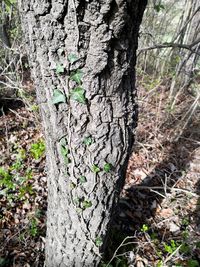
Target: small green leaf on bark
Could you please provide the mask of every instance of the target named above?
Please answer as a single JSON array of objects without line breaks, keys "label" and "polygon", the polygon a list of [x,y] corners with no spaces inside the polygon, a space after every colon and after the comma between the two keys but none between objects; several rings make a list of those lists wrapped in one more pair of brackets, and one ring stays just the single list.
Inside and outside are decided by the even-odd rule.
[{"label": "small green leaf on bark", "polygon": [[75,185],[72,181],[70,184],[70,188],[73,189],[77,188],[76,187],[76,183]]},{"label": "small green leaf on bark", "polygon": [[82,207],[83,209],[90,208],[92,206],[92,202],[87,200],[84,200],[82,203]]},{"label": "small green leaf on bark", "polygon": [[81,201],[81,199],[79,198],[74,198],[73,201],[75,205],[79,206],[79,205]]},{"label": "small green leaf on bark", "polygon": [[93,165],[91,169],[94,173],[96,173],[100,172],[100,168],[98,166],[94,165]]},{"label": "small green leaf on bark", "polygon": [[69,149],[67,147],[63,146],[61,146],[61,153],[63,157],[67,157],[69,153]]},{"label": "small green leaf on bark", "polygon": [[87,137],[85,137],[83,141],[83,143],[87,146],[91,146],[89,145],[93,144],[93,140],[91,136]]},{"label": "small green leaf on bark", "polygon": [[60,139],[60,143],[62,146],[66,146],[68,143],[67,144],[67,139],[64,137]]},{"label": "small green leaf on bark", "polygon": [[70,74],[70,79],[74,81],[78,84],[81,85],[82,81],[83,74],[82,70],[78,70],[80,69],[76,70],[76,72],[72,72],[71,76]]},{"label": "small green leaf on bark", "polygon": [[66,164],[69,164],[70,162],[69,154],[69,150],[68,147],[62,146],[61,147],[61,153]]},{"label": "small green leaf on bark", "polygon": [[160,4],[156,5],[154,5],[154,9],[156,12],[160,12],[163,8],[163,11],[165,9],[164,5]]},{"label": "small green leaf on bark", "polygon": [[66,102],[66,98],[64,94],[59,90],[57,89],[55,89],[53,93],[53,97],[52,100],[53,104],[65,103]]},{"label": "small green leaf on bark", "polygon": [[102,238],[101,237],[97,237],[95,240],[95,243],[97,247],[100,247],[103,243]]},{"label": "small green leaf on bark", "polygon": [[106,163],[103,168],[106,173],[110,172],[112,167],[113,166],[109,163]]},{"label": "small green leaf on bark", "polygon": [[69,54],[68,57],[68,61],[72,64],[79,59],[78,58],[75,54]]},{"label": "small green leaf on bark", "polygon": [[63,65],[58,64],[56,67],[56,73],[59,74],[64,73],[64,69]]},{"label": "small green leaf on bark", "polygon": [[69,164],[70,162],[69,153],[70,153],[69,149],[67,145],[67,140],[66,138],[62,138],[60,141],[61,149],[61,155],[62,155],[64,160],[66,164]]},{"label": "small green leaf on bark", "polygon": [[82,87],[77,87],[71,91],[70,94],[71,98],[76,101],[83,104],[86,104],[85,91]]},{"label": "small green leaf on bark", "polygon": [[87,180],[85,176],[80,176],[79,179],[80,183],[82,184],[87,182]]}]

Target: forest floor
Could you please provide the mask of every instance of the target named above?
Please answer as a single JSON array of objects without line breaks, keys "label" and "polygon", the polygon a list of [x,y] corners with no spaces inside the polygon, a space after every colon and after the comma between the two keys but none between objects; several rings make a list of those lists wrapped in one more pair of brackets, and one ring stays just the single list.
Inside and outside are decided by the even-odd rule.
[{"label": "forest floor", "polygon": [[[129,266],[143,267],[181,266],[196,267],[200,266],[200,134],[200,113],[198,107],[193,109],[195,98],[188,94],[178,96],[174,109],[169,103],[169,93],[167,85],[162,83],[150,90],[146,89],[141,78],[139,80],[138,89],[139,118],[134,149],[128,168],[125,186],[121,193],[119,208],[115,215],[113,230],[111,234],[111,242],[113,261],[107,262],[104,266],[122,267]],[[44,144],[37,108],[34,104],[16,109],[3,110],[0,119],[0,149],[1,153],[0,164],[0,267],[38,267],[43,266],[44,260],[45,228],[47,200],[46,178]]]}]

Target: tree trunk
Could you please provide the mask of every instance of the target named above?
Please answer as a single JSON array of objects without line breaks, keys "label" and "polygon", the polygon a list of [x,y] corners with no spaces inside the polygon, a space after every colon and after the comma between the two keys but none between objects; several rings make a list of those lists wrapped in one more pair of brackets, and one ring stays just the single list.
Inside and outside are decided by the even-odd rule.
[{"label": "tree trunk", "polygon": [[[180,49],[179,54],[180,58],[180,62],[177,64],[174,77],[173,77],[170,89],[170,94],[172,98],[178,93],[179,93],[183,90],[188,88],[194,77],[195,69],[199,58],[198,54],[192,53],[191,51],[184,49]],[[178,36],[177,34],[177,39],[179,43],[183,44],[191,44],[200,39],[200,21],[199,17],[200,11],[200,4],[198,0],[189,0],[185,2],[187,3],[186,7],[183,13],[183,18],[182,25],[180,25],[181,30],[180,31]],[[194,51],[199,52],[200,48],[199,42],[194,46],[192,48]]]},{"label": "tree trunk", "polygon": [[137,117],[135,98],[136,93],[134,68],[136,59],[136,52],[139,27],[147,0],[134,0],[130,1],[120,0],[93,0],[89,1],[67,0],[54,1],[46,0],[19,0],[19,6],[22,17],[22,23],[27,43],[27,48],[36,88],[38,101],[40,105],[46,141],[46,149],[48,173],[48,204],[46,250],[46,263],[47,267],[66,266],[97,266],[101,259],[101,253],[105,250],[106,240],[106,235],[119,191],[124,181],[127,162],[133,143],[133,132],[136,125]]}]

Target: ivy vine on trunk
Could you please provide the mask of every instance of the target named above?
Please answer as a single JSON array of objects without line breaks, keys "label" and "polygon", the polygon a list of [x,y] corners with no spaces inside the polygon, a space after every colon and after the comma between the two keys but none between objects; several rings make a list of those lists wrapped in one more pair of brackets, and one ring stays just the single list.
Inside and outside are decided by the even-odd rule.
[{"label": "ivy vine on trunk", "polygon": [[46,252],[46,266],[50,267],[63,266],[98,266],[106,246],[106,236],[119,192],[124,180],[127,163],[133,144],[133,133],[137,118],[135,99],[136,92],[135,85],[135,68],[137,43],[139,27],[147,0],[104,0],[100,1],[94,0],[89,1],[71,0],[52,1],[48,0],[18,0],[21,15],[23,28],[27,44],[27,50],[37,93],[37,97],[40,107],[46,142],[48,174],[48,202]]}]

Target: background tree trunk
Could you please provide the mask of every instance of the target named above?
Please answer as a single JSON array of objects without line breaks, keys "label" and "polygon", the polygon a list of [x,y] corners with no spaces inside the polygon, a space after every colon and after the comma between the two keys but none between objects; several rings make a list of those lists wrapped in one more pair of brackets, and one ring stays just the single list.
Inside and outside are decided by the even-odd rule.
[{"label": "background tree trunk", "polygon": [[[146,4],[146,0],[135,0],[129,1],[117,0],[87,1],[69,0],[51,1],[31,0],[33,1],[19,0],[19,6],[22,16],[22,23],[27,43],[27,48],[37,92],[38,101],[41,108],[42,119],[45,132],[48,173],[48,212],[46,250],[46,263],[47,267],[66,266],[97,266],[100,261],[106,242],[106,235],[116,198],[124,181],[127,162],[133,143],[133,132],[137,119],[135,99],[136,94],[134,69],[136,58],[135,54],[137,47],[138,32],[144,9]],[[85,90],[86,104],[75,102],[70,95],[71,90],[75,87],[75,83],[70,80],[70,75],[75,69],[83,70],[82,86]],[[59,89],[66,98],[67,102],[54,105],[52,101],[55,89]],[[78,59],[73,64],[69,63],[68,57],[75,54]],[[59,64],[66,70],[59,74],[55,72]],[[106,163],[112,164],[112,169],[104,169]],[[83,143],[85,139],[90,142],[92,138],[93,143],[89,145]],[[66,156],[70,160],[67,165]],[[63,157],[63,150],[65,155],[65,161]]]},{"label": "background tree trunk", "polygon": [[[186,7],[183,13],[183,19],[181,25],[180,23],[180,28],[179,32],[176,37],[179,43],[191,44],[197,41],[196,45],[192,47],[194,51],[199,52],[200,46],[199,40],[200,36],[200,21],[199,17],[200,13],[200,4],[198,0],[186,0]],[[175,96],[179,92],[183,90],[188,88],[194,77],[195,73],[195,69],[197,65],[199,59],[199,55],[185,49],[180,49],[179,53],[180,57],[180,61],[176,67],[175,74],[172,80],[170,91],[171,96]]]}]

